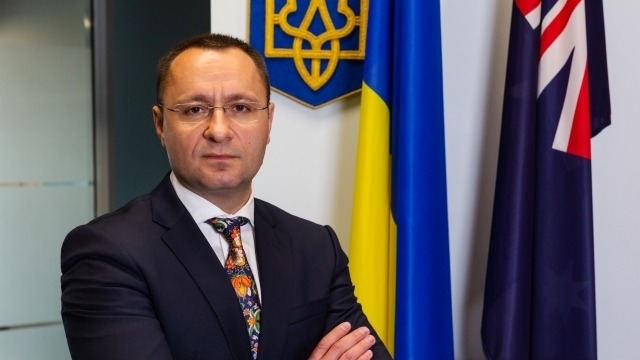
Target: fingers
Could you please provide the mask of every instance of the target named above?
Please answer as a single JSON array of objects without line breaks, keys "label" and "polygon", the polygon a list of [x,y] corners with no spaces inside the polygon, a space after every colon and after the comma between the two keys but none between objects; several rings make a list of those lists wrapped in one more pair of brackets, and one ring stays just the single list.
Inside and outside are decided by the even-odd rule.
[{"label": "fingers", "polygon": [[340,324],[333,329],[322,338],[315,348],[310,357],[309,360],[319,360],[328,352],[332,345],[339,341],[343,337],[348,334],[351,327],[350,323],[346,322]]},{"label": "fingers", "polygon": [[357,360],[369,360],[373,358],[373,352],[371,350],[367,350],[366,352],[359,357],[358,358]]},{"label": "fingers", "polygon": [[314,350],[309,360],[335,360],[339,359],[350,360],[364,360],[371,359],[373,355],[370,349],[375,342],[375,337],[370,334],[370,330],[366,327],[362,327],[350,332],[351,325],[345,322],[332,329],[328,334],[323,337]]}]

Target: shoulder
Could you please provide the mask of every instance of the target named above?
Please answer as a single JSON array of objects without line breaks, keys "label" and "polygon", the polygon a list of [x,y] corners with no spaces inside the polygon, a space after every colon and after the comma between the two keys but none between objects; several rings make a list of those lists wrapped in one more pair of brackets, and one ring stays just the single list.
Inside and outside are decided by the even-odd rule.
[{"label": "shoulder", "polygon": [[63,262],[69,261],[73,263],[87,256],[113,257],[120,253],[129,253],[132,248],[141,247],[141,243],[145,242],[151,234],[158,234],[161,230],[154,230],[155,226],[151,220],[151,214],[149,202],[149,197],[145,195],[135,199],[124,206],[114,211],[98,217],[88,223],[76,227],[68,233],[62,244],[61,255]]},{"label": "shoulder", "polygon": [[99,233],[112,238],[122,238],[134,232],[139,237],[146,236],[156,228],[160,231],[165,230],[173,225],[185,215],[186,210],[175,194],[167,175],[150,193],[135,198],[116,210],[100,216],[86,224],[82,225],[71,231],[70,236],[78,232],[86,232]]},{"label": "shoulder", "polygon": [[272,225],[284,226],[301,227],[309,230],[322,231],[326,231],[331,228],[326,225],[322,225],[300,217],[292,214],[268,202],[255,198],[255,210],[256,216],[260,216],[262,218],[268,223]]},{"label": "shoulder", "polygon": [[70,232],[72,233],[76,231],[89,230],[108,233],[118,233],[124,231],[129,231],[132,229],[146,228],[151,221],[152,215],[149,194],[138,197],[125,205],[109,213],[97,217],[86,224],[79,226]]},{"label": "shoulder", "polygon": [[303,247],[309,250],[322,252],[327,251],[334,254],[340,252],[341,247],[337,236],[334,230],[328,225],[322,225],[292,214],[274,205],[259,199],[255,199],[255,207],[256,227],[257,231],[263,230],[269,228],[282,239],[288,239],[289,244],[294,248]]},{"label": "shoulder", "polygon": [[185,221],[186,210],[175,194],[167,176],[150,193],[137,197],[118,209],[98,217],[88,223],[77,227],[69,232],[63,242],[61,253],[63,261],[77,259],[88,256],[112,257],[136,254],[143,255],[153,249],[158,248],[159,241],[169,228],[180,221]]}]

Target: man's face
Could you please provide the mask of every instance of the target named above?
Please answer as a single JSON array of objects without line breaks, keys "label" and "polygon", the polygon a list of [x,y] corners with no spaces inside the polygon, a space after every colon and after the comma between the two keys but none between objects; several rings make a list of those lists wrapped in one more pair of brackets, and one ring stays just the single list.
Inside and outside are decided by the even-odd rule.
[{"label": "man's face", "polygon": [[[262,163],[272,124],[274,105],[270,104],[267,110],[256,111],[257,121],[239,124],[228,118],[222,109],[215,109],[210,117],[202,122],[194,123],[180,122],[178,113],[154,106],[153,111],[155,127],[162,144],[166,149],[171,167],[179,181],[187,188],[229,212],[235,211],[246,202],[251,191],[251,183]],[[171,108],[175,105],[197,101],[219,106],[235,101],[255,102],[266,106],[266,91],[256,67],[248,55],[235,47],[222,50],[188,49],[176,57],[171,66],[167,84],[161,98],[165,107]]]}]

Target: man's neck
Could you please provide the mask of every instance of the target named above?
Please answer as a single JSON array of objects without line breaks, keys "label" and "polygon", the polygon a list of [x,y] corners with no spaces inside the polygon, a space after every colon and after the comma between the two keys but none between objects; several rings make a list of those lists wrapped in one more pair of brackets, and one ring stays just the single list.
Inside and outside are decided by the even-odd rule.
[{"label": "man's neck", "polygon": [[227,214],[234,214],[244,207],[250,199],[252,195],[252,190],[250,184],[246,189],[233,191],[226,189],[205,192],[194,189],[178,179],[174,172],[171,175],[171,180],[174,186],[180,187],[185,191],[187,191],[209,202]]}]

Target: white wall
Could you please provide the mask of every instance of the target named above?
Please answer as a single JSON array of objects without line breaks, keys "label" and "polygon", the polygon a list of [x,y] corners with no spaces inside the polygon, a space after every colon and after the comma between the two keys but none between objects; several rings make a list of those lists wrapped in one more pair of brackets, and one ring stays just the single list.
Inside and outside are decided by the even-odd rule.
[{"label": "white wall", "polygon": [[[441,2],[450,231],[456,359],[483,359],[479,337],[485,269],[491,218],[511,6],[512,0],[482,0],[478,1],[449,0]],[[640,252],[640,244],[634,240],[640,238],[640,185],[640,163],[636,141],[640,137],[640,122],[634,121],[640,113],[639,90],[640,70],[636,65],[640,59],[640,25],[635,16],[640,10],[640,3],[631,1],[604,2],[614,124],[594,140],[593,154],[599,356],[604,359],[640,359],[639,329],[640,315],[636,305],[640,290],[640,263],[635,260]],[[303,217],[334,226],[344,247],[348,249],[359,109],[359,97],[355,96],[319,110],[309,110],[278,94],[273,97],[276,107],[274,127],[264,166],[255,183],[257,195]],[[212,0],[212,30],[247,38],[247,3]]]},{"label": "white wall", "polygon": [[635,1],[604,1],[604,7],[612,109],[612,125],[593,140],[593,152],[594,200],[597,307],[598,317],[599,353],[603,359],[640,359],[640,311],[637,306],[640,293],[640,263],[637,259],[640,255],[640,158],[640,87],[640,24],[635,16],[640,10],[640,3]]}]

